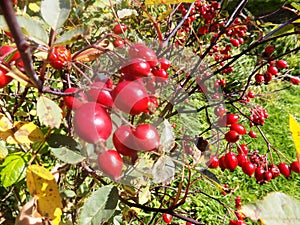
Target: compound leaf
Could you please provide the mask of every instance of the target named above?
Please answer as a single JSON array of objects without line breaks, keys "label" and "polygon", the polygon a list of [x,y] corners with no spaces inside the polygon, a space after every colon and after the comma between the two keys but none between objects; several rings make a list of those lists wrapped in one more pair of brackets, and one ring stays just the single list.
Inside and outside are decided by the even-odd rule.
[{"label": "compound leaf", "polygon": [[118,201],[118,192],[117,188],[111,185],[107,186],[105,186],[92,193],[92,194],[87,200],[82,209],[79,220],[79,225],[89,225],[102,224],[110,219],[110,217],[114,214]]}]

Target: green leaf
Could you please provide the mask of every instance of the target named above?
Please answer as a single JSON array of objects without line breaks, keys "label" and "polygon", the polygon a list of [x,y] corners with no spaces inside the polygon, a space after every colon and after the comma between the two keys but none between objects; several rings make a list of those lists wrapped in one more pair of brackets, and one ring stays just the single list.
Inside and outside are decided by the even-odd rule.
[{"label": "green leaf", "polygon": [[291,5],[293,7],[297,10],[300,11],[300,4],[296,3],[297,2],[292,2]]},{"label": "green leaf", "polygon": [[59,128],[62,120],[62,111],[61,109],[55,102],[44,96],[40,96],[37,101],[37,115],[39,119],[40,123],[41,123],[46,126],[48,126],[52,128]]},{"label": "green leaf", "polygon": [[282,225],[280,224],[296,225],[300,224],[300,202],[294,198],[286,194],[278,192],[274,192],[269,194],[262,200],[260,200],[255,203],[251,203],[243,206],[242,211],[246,216],[255,221],[261,219],[264,224],[269,225]]},{"label": "green leaf", "polygon": [[84,160],[86,158],[81,155],[80,156],[80,152],[76,152],[65,147],[61,147],[63,148],[50,148],[55,157],[62,161],[66,163],[72,164],[76,164]]},{"label": "green leaf", "polygon": [[[17,16],[17,19],[18,23],[22,30],[24,34],[34,41],[40,44],[48,44],[48,40],[49,40],[47,31],[45,29],[40,21],[34,18],[30,17],[30,18],[23,16]],[[9,29],[3,16],[0,16],[0,28],[8,31]]]},{"label": "green leaf", "polygon": [[0,180],[3,187],[8,187],[20,181],[25,178],[26,172],[26,158],[24,157],[24,153],[16,153],[7,156],[4,161],[0,168],[1,168],[0,177],[1,175]]},{"label": "green leaf", "polygon": [[5,142],[1,140],[0,143],[0,160],[1,160],[5,159],[8,154],[8,150],[7,150]]},{"label": "green leaf", "polygon": [[94,192],[92,194],[87,200],[83,207],[79,217],[79,225],[99,225],[109,220],[109,218],[113,215],[117,205],[118,201],[118,192],[117,188],[111,185],[107,186],[105,186]]},{"label": "green leaf", "polygon": [[81,26],[63,33],[60,37],[58,37],[54,44],[57,45],[65,45],[70,44],[74,42],[80,38],[83,37],[88,36],[90,33],[90,31],[87,26]]},{"label": "green leaf", "polygon": [[55,148],[59,148],[64,147],[68,148],[72,150],[78,150],[78,143],[72,138],[71,137],[60,134],[58,134],[52,133],[47,140],[47,144],[48,143],[50,147]]},{"label": "green leaf", "polygon": [[41,7],[41,13],[43,18],[46,22],[48,24],[55,30],[56,30],[61,27],[68,18],[71,10],[71,1],[69,0],[42,0]]}]

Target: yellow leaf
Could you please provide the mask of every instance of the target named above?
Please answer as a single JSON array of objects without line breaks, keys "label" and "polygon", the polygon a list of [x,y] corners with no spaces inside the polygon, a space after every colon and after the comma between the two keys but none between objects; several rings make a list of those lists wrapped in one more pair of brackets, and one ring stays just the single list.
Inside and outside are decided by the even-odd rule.
[{"label": "yellow leaf", "polygon": [[10,144],[17,144],[15,143],[24,144],[29,144],[34,143],[40,141],[42,141],[44,138],[42,131],[34,124],[31,122],[18,121],[14,123],[14,132],[13,136],[9,136],[6,141]]},{"label": "yellow leaf", "polygon": [[4,114],[0,114],[0,131],[6,131],[12,128],[13,126],[13,125],[10,121]]},{"label": "yellow leaf", "polygon": [[44,217],[51,219],[53,223],[57,225],[59,224],[62,213],[62,200],[60,196],[59,192],[54,176],[45,168],[41,166],[37,165],[32,165],[28,167],[26,175],[27,188],[32,196],[36,196],[37,200],[37,208],[39,213]]},{"label": "yellow leaf", "polygon": [[37,12],[36,13],[40,11],[40,6],[38,4],[34,3],[29,3],[29,9],[33,11],[33,12]]},{"label": "yellow leaf", "polygon": [[145,3],[146,5],[159,4],[172,4],[187,3],[195,2],[197,0],[146,0]]},{"label": "yellow leaf", "polygon": [[292,115],[289,115],[289,123],[290,129],[294,143],[297,153],[300,154],[300,125]]}]

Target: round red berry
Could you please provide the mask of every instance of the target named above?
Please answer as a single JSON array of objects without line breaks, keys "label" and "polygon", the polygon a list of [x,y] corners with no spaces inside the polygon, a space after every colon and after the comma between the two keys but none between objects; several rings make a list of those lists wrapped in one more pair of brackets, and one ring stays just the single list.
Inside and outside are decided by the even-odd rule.
[{"label": "round red berry", "polygon": [[72,57],[71,58],[71,53],[66,47],[62,46],[56,46],[54,47],[53,47],[49,55],[49,58],[48,58],[50,65],[54,68],[58,70],[62,70],[66,65],[67,63],[71,61]]}]

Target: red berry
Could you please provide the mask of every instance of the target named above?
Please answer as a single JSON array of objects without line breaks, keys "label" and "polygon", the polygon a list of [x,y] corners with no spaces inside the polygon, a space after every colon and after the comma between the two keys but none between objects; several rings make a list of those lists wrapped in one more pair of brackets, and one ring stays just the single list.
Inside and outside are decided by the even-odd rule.
[{"label": "red berry", "polygon": [[168,74],[165,70],[161,68],[161,69],[154,68],[153,67],[152,72],[155,77],[156,82],[166,82],[168,79]]},{"label": "red berry", "polygon": [[123,161],[121,157],[117,151],[113,150],[107,150],[102,153],[99,154],[97,160],[99,169],[104,173],[113,179],[116,180],[121,176],[122,171]]},{"label": "red berry", "polygon": [[288,67],[288,63],[284,60],[278,60],[276,63],[276,67],[279,69],[283,69]]},{"label": "red berry", "polygon": [[257,84],[259,84],[263,83],[265,79],[264,80],[264,75],[260,74],[256,74],[255,76],[255,80]]},{"label": "red berry", "polygon": [[173,216],[169,214],[165,213],[163,215],[163,219],[165,223],[170,224],[171,224],[172,220],[172,218]]},{"label": "red berry", "polygon": [[18,66],[23,67],[24,67],[23,60],[22,62],[20,53],[15,47],[3,45],[3,46],[0,47],[0,56],[3,61],[7,63],[12,63],[10,62],[16,61]]},{"label": "red berry", "polygon": [[272,164],[271,163],[268,167],[268,172],[269,170],[272,174],[272,178],[275,178],[279,176],[280,175],[280,171],[278,167],[276,165]]},{"label": "red berry", "polygon": [[272,54],[274,52],[275,48],[274,46],[267,46],[265,49],[265,53],[268,54]]},{"label": "red berry", "polygon": [[278,71],[277,67],[273,66],[269,66],[267,70],[267,72],[273,75],[277,75]]},{"label": "red berry", "polygon": [[240,153],[237,155],[238,161],[238,165],[241,167],[243,167],[243,164],[247,162],[249,160],[247,156],[248,155],[242,154],[244,153]]},{"label": "red berry", "polygon": [[267,72],[263,74],[264,80],[265,83],[269,83],[273,78],[272,74],[268,72]]},{"label": "red berry", "polygon": [[236,154],[232,152],[227,152],[229,153],[225,154],[225,159],[224,159],[227,170],[228,168],[231,172],[232,171],[238,166],[238,160]]},{"label": "red berry", "polygon": [[231,44],[235,47],[238,47],[240,44],[238,39],[230,38],[230,40]]},{"label": "red berry", "polygon": [[238,141],[240,137],[239,133],[234,130],[231,130],[225,134],[225,138],[227,142],[232,143],[234,143]]},{"label": "red berry", "polygon": [[114,47],[118,48],[122,48],[124,45],[124,41],[121,39],[115,39],[113,42]]},{"label": "red berry", "polygon": [[255,93],[253,91],[249,91],[247,95],[249,98],[255,98]]},{"label": "red berry", "polygon": [[235,131],[241,135],[243,135],[247,133],[246,129],[245,128],[242,124],[236,123],[232,124],[231,123],[230,130],[234,130]]},{"label": "red berry", "polygon": [[90,101],[93,101],[98,103],[104,107],[107,108],[112,108],[113,104],[113,100],[110,92],[107,87],[106,83],[99,81],[98,82],[94,82],[90,87],[90,89],[88,92],[88,94]]},{"label": "red berry", "polygon": [[129,156],[133,158],[135,158],[137,155],[137,151],[133,150],[136,149],[136,148],[134,140],[133,131],[131,127],[127,126],[121,126],[117,128],[113,135],[113,138],[112,138],[114,146],[119,153],[125,156]]},{"label": "red berry", "polygon": [[89,143],[96,143],[100,141],[104,141],[107,140],[111,133],[112,129],[112,122],[110,117],[106,111],[97,103],[88,102],[84,104],[79,108],[75,111],[74,120],[74,129],[77,135],[83,140]]},{"label": "red berry", "polygon": [[221,156],[219,159],[219,167],[222,169],[220,170],[225,170],[226,168],[225,160],[225,156]]},{"label": "red berry", "polygon": [[54,68],[58,70],[62,70],[66,65],[67,63],[71,61],[72,57],[71,56],[71,52],[63,46],[57,46],[53,47],[49,55],[49,58],[48,58],[50,65]]},{"label": "red berry", "polygon": [[255,169],[256,169],[254,164],[252,162],[248,161],[249,162],[245,162],[242,166],[242,169],[244,173],[248,175],[249,177],[253,175],[255,171]]},{"label": "red berry", "polygon": [[236,196],[235,199],[235,208],[238,209],[242,206],[241,199],[241,197],[240,196]]},{"label": "red berry", "polygon": [[149,97],[146,90],[141,83],[134,81],[125,81],[121,82],[115,87],[111,93],[114,101],[115,106],[119,109],[124,112],[132,115],[136,115],[147,111],[148,107]]},{"label": "red berry", "polygon": [[124,79],[127,80],[135,80],[142,77],[146,77],[151,74],[151,69],[149,63],[142,59],[130,59],[120,70],[120,72],[124,75]]},{"label": "red berry", "polygon": [[216,116],[223,117],[227,110],[223,105],[220,105],[214,109],[214,113]]},{"label": "red berry", "polygon": [[169,68],[171,65],[171,63],[168,59],[164,58],[160,58],[159,61],[160,64],[160,68],[165,70],[169,69]]},{"label": "red berry", "polygon": [[291,163],[290,166],[291,171],[295,172],[296,173],[300,173],[300,162],[299,161],[295,161]]},{"label": "red berry", "polygon": [[209,161],[205,164],[209,167],[207,168],[217,168],[219,165],[219,160],[217,156],[215,155],[211,155]]},{"label": "red berry", "polygon": [[291,76],[290,78],[290,82],[295,85],[299,85],[300,83],[300,77],[296,76]]},{"label": "red berry", "polygon": [[143,44],[139,43],[136,43],[132,45],[129,50],[129,57],[132,58],[140,58],[146,60],[150,65],[152,67],[156,66],[158,62],[156,54],[153,50],[147,47]]},{"label": "red berry", "polygon": [[290,177],[290,172],[291,174],[290,167],[288,165],[283,162],[280,162],[278,166],[279,169],[281,174],[285,176],[286,178]]},{"label": "red berry", "polygon": [[136,149],[134,150],[141,151],[151,151],[157,149],[160,143],[160,137],[158,132],[156,128],[149,124],[141,124],[137,126],[136,129],[133,134],[134,134],[136,145]]},{"label": "red berry", "polygon": [[186,225],[194,225],[194,224],[190,222],[186,222]]},{"label": "red berry", "polygon": [[239,115],[235,114],[228,113],[230,114],[226,114],[226,123],[227,125],[237,123],[239,118]]},{"label": "red berry", "polygon": [[264,173],[265,175],[265,169],[264,171],[263,167],[260,166],[256,168],[255,171],[255,177],[257,182],[260,183],[264,182],[265,178]]},{"label": "red berry", "polygon": [[79,108],[83,104],[86,102],[87,102],[87,96],[83,93],[85,92],[80,91],[78,92],[79,89],[77,88],[68,88],[63,92],[66,93],[73,93],[76,95],[64,96],[63,99],[66,106],[69,110],[75,110]]},{"label": "red berry", "polygon": [[6,71],[2,68],[0,68],[0,88],[3,88],[4,87],[13,80],[13,78],[7,75],[6,76],[7,72],[8,71]]},{"label": "red berry", "polygon": [[113,29],[113,31],[114,33],[119,35],[120,34],[121,34],[127,30],[127,27],[124,25],[120,24],[116,24]]},{"label": "red berry", "polygon": [[257,138],[258,136],[255,132],[251,130],[252,131],[249,131],[248,135],[252,138]]},{"label": "red berry", "polygon": [[248,154],[249,149],[247,145],[245,144],[240,144],[237,149],[238,153],[242,153],[246,155]]},{"label": "red berry", "polygon": [[272,172],[270,171],[265,171],[264,178],[265,176],[265,181],[268,182],[272,179]]}]

